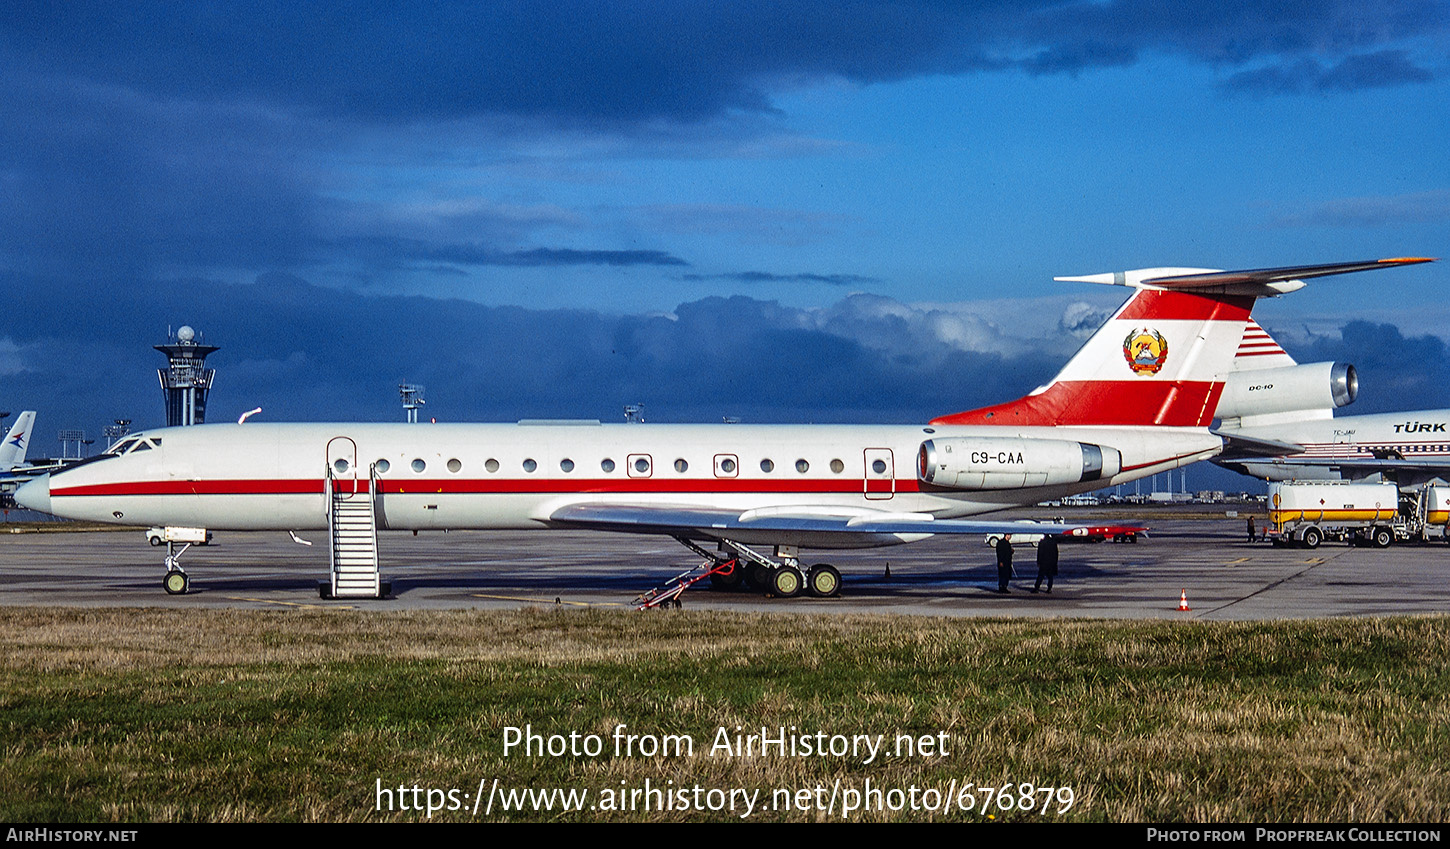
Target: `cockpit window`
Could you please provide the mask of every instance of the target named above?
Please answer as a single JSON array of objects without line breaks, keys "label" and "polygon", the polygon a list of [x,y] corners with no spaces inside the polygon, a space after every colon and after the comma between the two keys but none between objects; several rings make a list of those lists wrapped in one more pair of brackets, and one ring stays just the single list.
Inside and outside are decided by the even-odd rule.
[{"label": "cockpit window", "polygon": [[133,449],[128,453],[133,453],[150,450],[153,447],[149,442],[142,440],[137,443]]},{"label": "cockpit window", "polygon": [[117,456],[126,453],[140,440],[140,436],[133,436],[122,440],[111,447],[104,452],[105,455]]}]

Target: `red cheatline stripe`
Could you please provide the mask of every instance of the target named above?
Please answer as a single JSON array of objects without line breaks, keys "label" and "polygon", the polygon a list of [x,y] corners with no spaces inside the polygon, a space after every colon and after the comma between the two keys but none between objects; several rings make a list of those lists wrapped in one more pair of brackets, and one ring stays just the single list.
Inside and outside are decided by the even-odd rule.
[{"label": "red cheatline stripe", "polygon": [[[382,480],[380,489],[383,494],[541,494],[680,493],[684,494],[783,493],[864,493],[865,483],[862,479],[751,480],[589,479],[570,480],[553,478],[530,479],[452,479]],[[277,479],[273,480],[142,481],[87,485],[53,489],[50,497],[137,495],[322,495],[324,488],[321,480]],[[896,479],[896,492],[918,492],[916,479]],[[341,485],[337,491],[351,492],[351,485]],[[360,482],[359,491],[367,491],[367,482]],[[872,481],[872,485],[883,485],[884,481]]]}]

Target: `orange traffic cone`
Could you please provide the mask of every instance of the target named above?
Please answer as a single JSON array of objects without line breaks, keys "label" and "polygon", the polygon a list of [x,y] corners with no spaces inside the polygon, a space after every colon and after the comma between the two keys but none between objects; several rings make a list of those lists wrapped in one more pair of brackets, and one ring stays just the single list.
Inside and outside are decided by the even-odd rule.
[{"label": "orange traffic cone", "polygon": [[1177,609],[1179,611],[1192,611],[1188,604],[1186,596],[1186,589],[1181,591],[1180,603]]}]

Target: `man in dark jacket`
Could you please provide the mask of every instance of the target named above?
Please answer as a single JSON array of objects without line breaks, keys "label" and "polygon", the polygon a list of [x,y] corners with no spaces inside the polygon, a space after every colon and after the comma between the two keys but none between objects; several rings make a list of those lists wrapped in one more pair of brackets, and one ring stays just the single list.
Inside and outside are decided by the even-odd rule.
[{"label": "man in dark jacket", "polygon": [[1058,570],[1058,544],[1053,537],[1047,536],[1039,543],[1037,551],[1037,571],[1036,584],[1031,592],[1037,593],[1046,577],[1047,587],[1046,592],[1050,593]]},{"label": "man in dark jacket", "polygon": [[1004,537],[1000,537],[996,544],[996,549],[999,586],[997,592],[1002,593],[1008,592],[1008,583],[1012,573],[1012,567],[1013,549],[1011,543]]}]

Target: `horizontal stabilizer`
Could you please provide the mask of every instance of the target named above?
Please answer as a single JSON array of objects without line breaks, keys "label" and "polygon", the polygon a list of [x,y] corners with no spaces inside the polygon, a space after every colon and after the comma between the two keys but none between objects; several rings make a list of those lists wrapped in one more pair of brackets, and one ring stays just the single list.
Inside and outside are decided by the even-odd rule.
[{"label": "horizontal stabilizer", "polygon": [[1366,261],[1230,271],[1205,269],[1175,268],[1155,268],[1081,276],[1053,278],[1065,282],[1086,282],[1144,288],[1182,290],[1218,290],[1227,287],[1237,293],[1248,293],[1252,289],[1262,290],[1256,294],[1268,295],[1292,291],[1300,286],[1292,285],[1306,279],[1430,262],[1433,258],[1401,257]]},{"label": "horizontal stabilizer", "polygon": [[1155,278],[1143,281],[1147,284],[1169,288],[1191,288],[1248,283],[1265,284],[1364,271],[1434,261],[1432,258],[1390,258],[1370,261],[1235,271],[1225,271]]}]

